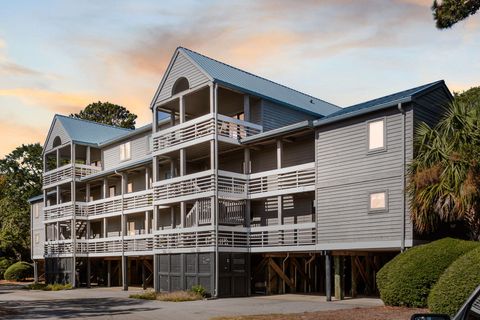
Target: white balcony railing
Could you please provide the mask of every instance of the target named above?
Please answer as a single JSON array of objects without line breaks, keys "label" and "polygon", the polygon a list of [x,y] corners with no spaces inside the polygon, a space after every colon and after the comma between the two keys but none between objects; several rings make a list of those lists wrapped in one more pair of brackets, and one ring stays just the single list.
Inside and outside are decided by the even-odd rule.
[{"label": "white balcony railing", "polygon": [[94,216],[98,215],[119,212],[119,214],[122,210],[122,195],[113,197],[92,201],[87,203],[87,208],[88,216]]},{"label": "white balcony railing", "polygon": [[237,140],[261,133],[263,130],[262,126],[241,120],[233,118],[218,114],[217,119],[217,128],[218,136],[221,137]]},{"label": "white balcony railing", "polygon": [[[197,143],[212,139],[215,132],[215,116],[212,112],[205,115],[171,127],[153,134],[153,151],[159,154],[166,153],[186,146],[193,142]],[[218,114],[217,117],[217,127],[218,137],[227,142],[238,143],[239,139],[262,132],[262,126]]]},{"label": "white balcony railing", "polygon": [[152,234],[148,234],[150,235],[132,236],[125,236],[124,241],[124,251],[128,253],[131,252],[139,252],[152,251],[154,247],[154,239]]},{"label": "white balcony railing", "polygon": [[151,210],[153,205],[153,189],[148,189],[150,190],[145,190],[132,193],[125,194],[123,201],[123,207],[124,211],[128,213],[134,211],[141,209]]},{"label": "white balcony railing", "polygon": [[206,171],[200,172],[170,179],[160,181],[153,183],[154,191],[154,198],[156,203],[159,204],[168,203],[174,201],[180,201],[212,196],[215,189],[214,170],[208,170]]},{"label": "white balcony railing", "polygon": [[111,237],[109,238],[104,238],[94,239],[82,240],[81,242],[77,241],[77,243],[84,243],[86,246],[89,254],[96,254],[117,253],[121,253],[123,246],[122,237]]},{"label": "white balcony railing", "polygon": [[73,251],[73,244],[71,239],[67,240],[49,241],[46,241],[44,245],[44,252],[45,256],[59,255],[64,254],[71,254]]},{"label": "white balcony railing", "polygon": [[249,198],[256,198],[279,194],[286,193],[296,192],[313,191],[315,186],[315,163],[310,163],[273,170],[258,173],[250,174],[248,188]]},{"label": "white balcony railing", "polygon": [[250,230],[250,248],[259,247],[270,247],[293,246],[298,246],[315,245],[316,241],[316,226],[314,222],[310,223],[277,225],[258,227],[252,227]]},{"label": "white balcony railing", "polygon": [[74,207],[73,202],[69,202],[51,206],[49,206],[44,208],[44,219],[49,220],[68,217],[72,216],[74,212],[77,217],[87,217],[87,212],[86,203],[80,202],[76,202]]},{"label": "white balcony railing", "polygon": [[201,227],[179,229],[161,230],[155,232],[155,239],[154,248],[157,250],[173,250],[193,248],[210,247],[215,245],[215,234],[212,226],[205,226]]},{"label": "white balcony railing", "polygon": [[236,199],[245,199],[247,195],[247,191],[248,175],[220,170],[218,172],[218,191],[220,196],[225,198]]},{"label": "white balcony railing", "polygon": [[74,176],[78,178],[84,177],[100,171],[102,169],[99,167],[79,164],[75,164],[75,171],[73,171],[73,164],[68,164],[63,166],[47,172],[43,173],[43,184],[44,188],[65,182],[72,181]]}]

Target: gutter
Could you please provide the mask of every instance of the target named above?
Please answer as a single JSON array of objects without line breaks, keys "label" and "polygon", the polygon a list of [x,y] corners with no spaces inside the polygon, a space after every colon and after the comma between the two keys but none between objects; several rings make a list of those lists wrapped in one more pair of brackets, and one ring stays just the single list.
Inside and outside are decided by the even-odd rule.
[{"label": "gutter", "polygon": [[313,126],[316,127],[328,124],[342,120],[361,115],[381,110],[391,107],[395,106],[395,105],[407,103],[412,101],[412,96],[406,98],[390,101],[387,103],[377,105],[372,107],[366,108],[332,117],[328,117],[320,119],[313,121]]},{"label": "gutter", "polygon": [[402,193],[402,201],[401,210],[402,214],[401,233],[401,252],[405,251],[406,225],[405,218],[406,220],[406,206],[405,204],[406,200],[405,185],[406,171],[405,167],[406,163],[406,148],[405,127],[405,123],[406,113],[404,107],[402,103],[398,103],[397,108],[401,112],[402,116],[402,183],[401,187]]}]

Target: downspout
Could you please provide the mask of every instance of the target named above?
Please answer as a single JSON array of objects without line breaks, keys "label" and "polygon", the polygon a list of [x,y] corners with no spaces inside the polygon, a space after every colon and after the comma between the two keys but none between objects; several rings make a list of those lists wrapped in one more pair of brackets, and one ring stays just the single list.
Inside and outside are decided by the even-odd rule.
[{"label": "downspout", "polygon": [[402,103],[398,103],[397,108],[402,114],[402,178],[401,182],[402,198],[401,210],[402,214],[401,231],[401,247],[400,245],[401,252],[405,251],[406,223],[405,221],[406,217],[406,208],[405,204],[406,200],[405,185],[405,177],[406,171],[405,167],[406,157],[405,151],[406,152],[405,126],[406,113]]},{"label": "downspout", "polygon": [[[128,279],[126,275],[128,270],[127,269],[127,265],[124,265],[125,260],[124,243],[124,236],[126,227],[124,213],[124,179],[122,174],[117,171],[119,170],[115,170],[115,174],[121,177],[121,189],[120,187],[121,193],[121,224],[122,222],[121,229],[121,236],[122,258],[122,290],[127,291],[128,289]],[[123,274],[123,269],[125,269],[125,274]]]}]

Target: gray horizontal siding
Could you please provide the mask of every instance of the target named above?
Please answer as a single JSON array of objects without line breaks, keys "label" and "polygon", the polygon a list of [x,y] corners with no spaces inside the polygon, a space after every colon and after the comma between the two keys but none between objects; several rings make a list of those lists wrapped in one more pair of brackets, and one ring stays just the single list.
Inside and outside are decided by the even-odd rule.
[{"label": "gray horizontal siding", "polygon": [[150,140],[149,142],[150,131],[130,138],[110,146],[102,150],[102,155],[103,169],[107,170],[117,166],[126,161],[120,161],[120,145],[126,142],[131,141],[131,159],[127,161],[133,161],[145,158],[148,154],[152,154],[149,148]]},{"label": "gray horizontal siding", "polygon": [[47,151],[51,150],[53,147],[53,143],[54,139],[58,136],[61,140],[61,144],[65,144],[71,140],[69,136],[63,126],[60,122],[55,120],[55,122],[48,138],[44,147],[44,150]]},{"label": "gray horizontal siding", "polygon": [[292,141],[283,141],[282,167],[286,167],[298,165],[307,163],[314,162],[315,158],[315,142],[313,134],[307,136],[296,139]]},{"label": "gray horizontal siding", "polygon": [[[316,151],[317,179],[317,199],[318,243],[322,245],[345,243],[395,241],[400,241],[402,229],[402,202],[403,198],[402,181],[402,169],[403,165],[402,156],[402,115],[395,107],[387,110],[367,115],[339,123],[317,130]],[[367,147],[367,121],[385,118],[386,130],[386,151],[374,153],[369,153]],[[371,213],[368,209],[369,192],[388,190],[388,212],[380,213]],[[412,156],[413,114],[411,107],[407,106],[407,112],[405,117],[406,145],[406,161],[410,161]],[[412,239],[412,226],[410,222],[407,202],[406,227],[406,239]]]},{"label": "gray horizontal siding", "polygon": [[306,120],[313,120],[315,117],[302,112],[291,109],[286,107],[280,106],[272,102],[266,100],[262,100],[262,105],[261,110],[262,114],[261,118],[262,120],[263,130],[266,131],[285,126],[291,124],[300,122]]},{"label": "gray horizontal siding", "polygon": [[188,80],[190,88],[196,87],[197,86],[208,81],[208,79],[202,71],[198,68],[187,58],[183,54],[179,52],[177,56],[175,57],[170,71],[167,75],[156,102],[162,101],[171,97],[172,89],[175,81],[181,77],[184,77]]}]

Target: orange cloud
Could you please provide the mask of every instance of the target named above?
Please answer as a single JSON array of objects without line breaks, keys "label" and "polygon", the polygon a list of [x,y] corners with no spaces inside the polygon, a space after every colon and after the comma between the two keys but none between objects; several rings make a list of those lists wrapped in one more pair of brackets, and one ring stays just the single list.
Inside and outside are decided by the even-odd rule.
[{"label": "orange cloud", "polygon": [[32,126],[21,124],[21,123],[5,121],[6,120],[0,120],[0,125],[4,139],[0,139],[0,158],[2,158],[9,153],[15,148],[22,144],[26,144],[39,142],[39,143],[43,144],[48,128],[42,128],[35,124]]},{"label": "orange cloud", "polygon": [[27,104],[46,108],[55,112],[64,113],[68,113],[75,112],[84,107],[96,99],[90,95],[57,92],[40,89],[26,88],[14,88],[12,89],[0,89],[0,96],[8,96],[15,97]]}]

